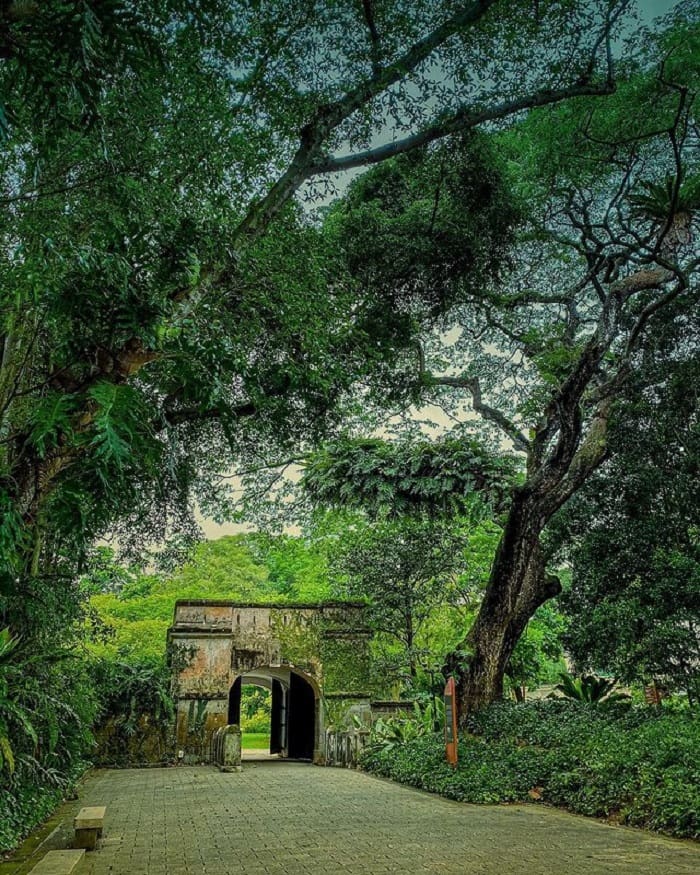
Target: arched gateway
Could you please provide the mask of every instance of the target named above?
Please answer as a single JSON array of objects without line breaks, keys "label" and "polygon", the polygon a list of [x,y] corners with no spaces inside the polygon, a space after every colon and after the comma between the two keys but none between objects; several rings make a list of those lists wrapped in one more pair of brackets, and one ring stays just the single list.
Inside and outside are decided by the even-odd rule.
[{"label": "arched gateway", "polygon": [[369,709],[369,643],[371,634],[366,624],[364,604],[352,602],[332,602],[299,605],[261,604],[198,600],[177,602],[168,638],[177,708],[177,746],[187,761],[210,761],[212,735],[222,726],[239,722],[241,684],[257,684],[272,689],[271,752],[293,758],[313,759],[317,763],[325,762],[325,727],[340,723],[351,708],[355,711]]}]

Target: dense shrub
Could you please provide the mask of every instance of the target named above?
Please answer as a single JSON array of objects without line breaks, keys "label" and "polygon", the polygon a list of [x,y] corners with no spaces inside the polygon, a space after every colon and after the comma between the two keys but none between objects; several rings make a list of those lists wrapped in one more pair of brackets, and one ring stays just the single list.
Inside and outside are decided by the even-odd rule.
[{"label": "dense shrub", "polygon": [[95,699],[84,664],[71,650],[57,646],[52,649],[45,644],[40,648],[34,641],[15,638],[5,629],[0,635],[0,804],[0,850],[7,850],[45,819],[71,788],[86,766],[85,761],[92,749],[93,739],[90,729],[95,713]]},{"label": "dense shrub", "polygon": [[94,762],[99,765],[128,766],[166,762],[172,758],[172,732],[174,721],[174,706],[170,686],[170,669],[163,660],[136,659],[132,657],[130,661],[96,659],[91,662],[91,677],[99,702],[99,711],[95,727],[95,734],[98,745],[93,755]]},{"label": "dense shrub", "polygon": [[71,792],[77,780],[87,767],[87,763],[78,762],[74,764],[70,770],[58,776],[40,778],[25,769],[19,769],[11,783],[0,787],[0,852],[6,851],[16,846],[21,840],[50,816],[56,808]]},{"label": "dense shrub", "polygon": [[428,735],[391,749],[371,748],[362,761],[366,770],[458,800],[477,803],[520,802],[540,800],[588,815],[613,818],[627,824],[646,827],[681,837],[700,838],[700,718],[690,712],[666,713],[644,708],[590,706],[574,702],[547,701],[516,705],[505,703],[492,706],[471,718],[469,729],[460,739],[458,768],[454,770],[445,763],[442,736]]}]

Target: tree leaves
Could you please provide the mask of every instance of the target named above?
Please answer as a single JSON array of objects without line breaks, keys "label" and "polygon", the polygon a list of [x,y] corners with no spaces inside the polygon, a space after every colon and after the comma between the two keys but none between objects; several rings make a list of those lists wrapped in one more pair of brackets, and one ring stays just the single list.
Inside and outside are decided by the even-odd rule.
[{"label": "tree leaves", "polygon": [[102,86],[112,64],[142,62],[145,54],[155,55],[156,46],[152,39],[152,31],[134,6],[121,0],[101,0],[100,4],[81,0],[52,0],[38,4],[15,0],[4,5],[0,19],[2,30],[0,49],[3,58],[2,81],[6,102],[0,111],[11,123],[4,126],[4,140],[13,121],[19,121],[27,110],[44,115],[47,121],[62,124],[79,121],[92,123],[97,119]]},{"label": "tree leaves", "polygon": [[431,514],[454,513],[473,502],[476,495],[485,501],[498,502],[504,495],[514,476],[515,468],[512,460],[494,455],[474,441],[443,440],[432,443],[422,442],[393,443],[377,439],[346,439],[331,443],[312,457],[305,467],[302,486],[313,502],[329,507],[361,508],[374,517],[399,517],[407,513]]},{"label": "tree leaves", "polygon": [[60,441],[70,440],[73,430],[73,415],[77,401],[73,395],[56,392],[50,392],[31,410],[30,423],[31,432],[30,438],[40,458],[44,458],[48,450],[56,447]]},{"label": "tree leaves", "polygon": [[452,138],[436,147],[417,151],[375,168],[353,183],[345,199],[332,209],[326,220],[326,231],[340,249],[350,272],[362,286],[373,288],[383,296],[367,325],[380,325],[384,331],[393,318],[398,336],[404,331],[414,330],[409,314],[417,324],[443,315],[465,295],[494,280],[501,272],[519,210],[511,197],[496,158],[485,137],[472,135]]},{"label": "tree leaves", "polygon": [[568,555],[573,565],[573,582],[562,600],[572,619],[567,635],[567,646],[580,669],[609,670],[626,681],[660,679],[669,686],[686,688],[697,698],[700,615],[700,554],[698,544],[698,476],[699,456],[698,408],[697,319],[689,318],[680,323],[670,314],[638,364],[638,370],[619,404],[610,439],[614,456],[553,526],[553,538],[574,543]]}]

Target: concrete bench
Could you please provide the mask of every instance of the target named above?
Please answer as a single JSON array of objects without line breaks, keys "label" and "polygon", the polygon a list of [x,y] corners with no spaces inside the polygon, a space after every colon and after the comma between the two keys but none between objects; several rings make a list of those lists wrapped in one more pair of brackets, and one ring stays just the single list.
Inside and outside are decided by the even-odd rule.
[{"label": "concrete bench", "polygon": [[90,807],[82,808],[74,819],[75,837],[74,846],[79,849],[94,850],[96,846],[97,841],[102,835],[106,808],[103,806]]},{"label": "concrete bench", "polygon": [[74,850],[57,850],[48,852],[31,870],[29,875],[71,875],[86,852],[83,848]]}]

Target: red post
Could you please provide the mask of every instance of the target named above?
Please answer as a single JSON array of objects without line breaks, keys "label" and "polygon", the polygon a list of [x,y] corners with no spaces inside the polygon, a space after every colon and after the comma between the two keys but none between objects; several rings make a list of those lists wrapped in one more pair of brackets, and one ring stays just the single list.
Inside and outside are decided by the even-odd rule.
[{"label": "red post", "polygon": [[454,678],[450,677],[447,682],[444,691],[445,715],[445,735],[446,757],[448,763],[454,768],[456,768],[458,757],[457,714],[456,701],[456,687]]}]

